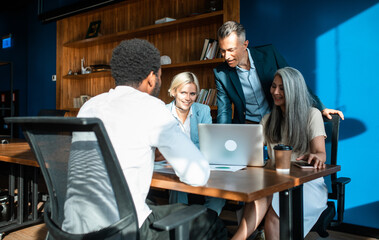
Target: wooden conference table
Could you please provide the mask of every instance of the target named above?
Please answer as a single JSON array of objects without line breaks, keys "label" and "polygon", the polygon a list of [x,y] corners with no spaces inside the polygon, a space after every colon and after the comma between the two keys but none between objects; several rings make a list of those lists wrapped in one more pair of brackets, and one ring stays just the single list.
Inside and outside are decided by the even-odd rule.
[{"label": "wooden conference table", "polygon": [[193,187],[180,182],[177,176],[173,174],[154,172],[151,186],[157,188],[174,190],[191,193],[245,202],[250,202],[273,194],[279,191],[280,203],[280,239],[303,239],[303,223],[303,184],[317,178],[326,176],[341,170],[339,165],[327,165],[325,169],[320,170],[314,169],[301,169],[292,165],[289,174],[277,173],[275,169],[256,167],[248,167],[237,172],[217,171],[212,171],[209,179],[206,185],[201,187]]},{"label": "wooden conference table", "polygon": [[[237,201],[250,202],[277,192],[280,194],[280,239],[303,239],[303,224],[298,224],[303,222],[303,211],[302,184],[309,181],[340,171],[340,166],[327,165],[325,169],[320,170],[312,169],[302,169],[292,166],[289,174],[281,174],[276,172],[275,169],[255,167],[250,167],[236,172],[216,171],[212,171],[208,182],[205,186],[199,187],[193,187],[180,182],[177,176],[173,174],[154,172],[151,186],[156,188],[174,190],[203,195],[222,198]],[[29,145],[25,142],[12,142],[9,144],[0,144],[0,161],[26,166],[39,167],[30,149]]]}]

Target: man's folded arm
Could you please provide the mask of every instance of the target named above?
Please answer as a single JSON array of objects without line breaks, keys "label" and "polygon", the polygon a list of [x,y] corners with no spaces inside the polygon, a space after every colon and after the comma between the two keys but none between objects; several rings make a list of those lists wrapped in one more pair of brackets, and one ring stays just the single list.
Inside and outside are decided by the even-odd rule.
[{"label": "man's folded arm", "polygon": [[159,150],[168,162],[170,163],[179,179],[183,182],[189,185],[196,186],[201,186],[206,184],[209,178],[210,173],[210,169],[208,161],[204,157],[197,147],[193,144],[189,137],[184,134],[181,130],[177,124],[173,125],[163,133],[159,140],[159,144],[158,146]]}]

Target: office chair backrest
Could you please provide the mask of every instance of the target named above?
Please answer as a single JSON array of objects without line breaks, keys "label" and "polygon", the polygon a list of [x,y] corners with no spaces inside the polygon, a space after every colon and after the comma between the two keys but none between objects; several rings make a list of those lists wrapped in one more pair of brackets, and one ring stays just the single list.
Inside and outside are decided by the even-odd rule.
[{"label": "office chair backrest", "polygon": [[60,116],[64,116],[66,112],[70,112],[67,110],[51,109],[42,109],[38,112],[38,116],[56,116],[56,117]]},{"label": "office chair backrest", "polygon": [[82,239],[83,237],[91,239],[138,239],[138,221],[132,198],[117,158],[103,124],[99,119],[93,118],[36,117],[25,117],[23,118],[9,118],[12,122],[20,124],[41,168],[49,193],[49,208],[45,209],[45,221],[49,231],[50,238],[55,239]]},{"label": "office chair backrest", "polygon": [[[341,177],[337,178],[337,173],[334,173],[329,176],[324,178],[329,191],[328,195],[328,199],[337,200],[337,216],[336,213],[335,201],[327,201],[327,208],[323,212],[314,226],[313,225],[312,231],[316,231],[320,236],[324,238],[330,234],[326,231],[329,226],[336,226],[342,223],[343,219],[344,212],[345,192],[345,185],[351,181],[351,179],[346,177]],[[325,142],[327,158],[326,163],[328,164],[337,165],[337,154],[338,142],[340,117],[336,114],[333,114],[331,119],[324,118],[325,127],[327,138]],[[337,218],[338,219],[334,219],[336,214]]]},{"label": "office chair backrest", "polygon": [[[333,114],[331,119],[329,119],[325,117],[323,117],[325,129],[327,137],[325,141],[326,153],[326,164],[338,165],[337,164],[337,153],[338,147],[339,131],[340,119],[339,115],[335,114]],[[333,185],[332,182],[336,180],[337,176],[337,172],[330,175],[325,177],[324,177],[326,185],[327,185],[329,193],[329,198],[337,199],[336,198],[335,193],[335,189],[333,189]]]}]

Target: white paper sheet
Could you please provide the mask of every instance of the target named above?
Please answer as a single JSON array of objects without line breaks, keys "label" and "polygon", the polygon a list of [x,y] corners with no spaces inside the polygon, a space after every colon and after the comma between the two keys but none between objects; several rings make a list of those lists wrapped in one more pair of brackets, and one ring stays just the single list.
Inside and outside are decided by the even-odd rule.
[{"label": "white paper sheet", "polygon": [[170,164],[166,161],[161,161],[159,162],[155,162],[154,167],[154,171],[157,172],[164,173],[175,174],[174,170],[173,169]]},{"label": "white paper sheet", "polygon": [[247,166],[243,166],[227,165],[210,165],[211,172],[212,171],[226,171],[235,172],[242,169],[246,167]]}]

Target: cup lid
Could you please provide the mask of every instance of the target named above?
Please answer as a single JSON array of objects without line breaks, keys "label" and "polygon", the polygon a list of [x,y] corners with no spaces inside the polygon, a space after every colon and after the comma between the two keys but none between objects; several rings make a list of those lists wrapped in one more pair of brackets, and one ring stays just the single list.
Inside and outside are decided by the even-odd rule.
[{"label": "cup lid", "polygon": [[293,149],[292,146],[281,144],[277,144],[279,145],[274,146],[274,150],[292,150]]}]

